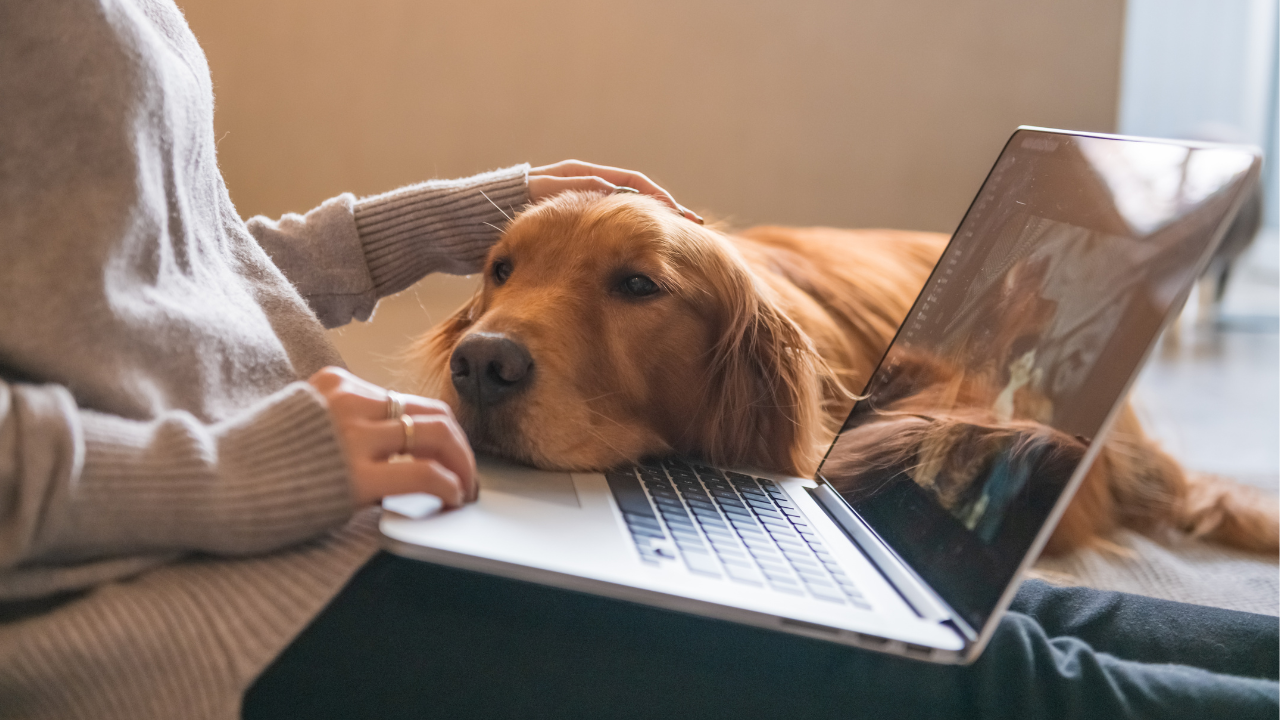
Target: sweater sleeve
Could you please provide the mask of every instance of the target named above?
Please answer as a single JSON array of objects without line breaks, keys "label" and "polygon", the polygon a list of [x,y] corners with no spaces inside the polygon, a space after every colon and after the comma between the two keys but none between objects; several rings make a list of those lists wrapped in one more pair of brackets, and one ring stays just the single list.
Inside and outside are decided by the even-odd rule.
[{"label": "sweater sleeve", "polygon": [[321,396],[301,381],[270,395],[229,421],[205,425],[186,412],[170,411],[151,421],[135,421],[78,408],[69,391],[58,385],[0,384],[0,597],[5,596],[10,573],[25,564],[76,564],[107,558],[197,551],[237,555],[265,552],[299,542],[346,522],[355,510],[343,457]]},{"label": "sweater sleeve", "polygon": [[303,296],[326,327],[337,327],[353,320],[369,320],[378,300],[407,288],[432,271],[466,274],[479,270],[488,251],[509,218],[528,201],[526,164],[458,180],[434,180],[359,200],[349,193],[333,198],[303,216],[290,213],[275,221],[259,216],[247,221],[248,229]]}]

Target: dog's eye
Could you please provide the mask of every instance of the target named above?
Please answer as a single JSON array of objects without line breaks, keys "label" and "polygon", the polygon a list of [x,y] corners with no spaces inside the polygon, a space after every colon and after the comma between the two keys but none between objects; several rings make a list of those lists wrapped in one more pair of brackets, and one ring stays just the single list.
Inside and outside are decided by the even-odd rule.
[{"label": "dog's eye", "polygon": [[501,286],[510,276],[513,268],[510,262],[505,260],[499,260],[494,262],[491,270],[494,281]]},{"label": "dog's eye", "polygon": [[648,277],[643,275],[633,275],[625,279],[622,284],[623,290],[628,294],[638,297],[648,296],[657,293],[660,289],[658,285]]}]

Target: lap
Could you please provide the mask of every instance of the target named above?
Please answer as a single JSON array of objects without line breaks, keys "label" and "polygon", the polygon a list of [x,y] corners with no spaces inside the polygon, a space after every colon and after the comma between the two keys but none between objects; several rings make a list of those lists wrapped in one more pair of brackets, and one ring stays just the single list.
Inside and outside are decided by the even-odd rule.
[{"label": "lap", "polygon": [[1150,708],[1152,700],[1165,704],[1185,686],[1202,693],[1217,688],[1241,708],[1275,708],[1274,683],[1223,676],[1186,668],[1190,675],[1169,676],[1168,666],[1149,666],[1092,652],[1082,640],[1048,637],[1034,615],[1056,620],[1051,609],[1070,617],[1050,596],[1027,596],[1005,620],[981,660],[967,668],[933,665],[740,625],[381,555],[373,559],[253,686],[245,698],[244,717],[582,717],[889,717],[1052,716],[1067,703],[1085,703],[1078,710],[1105,708],[1091,692],[1097,683],[1120,688],[1121,700]]}]

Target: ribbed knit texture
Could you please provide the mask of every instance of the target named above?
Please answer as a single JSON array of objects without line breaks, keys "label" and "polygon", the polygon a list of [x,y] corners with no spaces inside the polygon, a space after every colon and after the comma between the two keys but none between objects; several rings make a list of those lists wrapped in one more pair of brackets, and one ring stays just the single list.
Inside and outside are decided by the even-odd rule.
[{"label": "ribbed knit texture", "polygon": [[342,523],[351,515],[353,503],[344,460],[321,396],[305,384],[292,384],[226,422],[206,427],[186,413],[173,413],[157,421],[139,422],[86,411],[82,418],[86,451],[82,478],[68,523],[74,526],[77,555],[96,548],[134,546],[140,551],[178,547],[220,554],[262,553],[299,542]]},{"label": "ribbed knit texture", "polygon": [[0,2],[0,474],[0,718],[234,718],[244,690],[376,549],[375,515],[356,512],[337,438],[321,396],[303,381],[323,366],[342,363],[322,328],[370,317],[378,299],[435,270],[474,271],[506,218],[484,195],[512,213],[527,200],[525,165],[458,181],[435,181],[365,200],[342,194],[301,215],[241,220],[217,170],[211,82],[203,53],[171,0]]},{"label": "ribbed knit texture", "polygon": [[[378,294],[384,296],[407,288],[428,272],[441,271],[457,274],[468,274],[478,271],[493,241],[494,233],[528,202],[527,181],[528,166],[524,165],[459,181],[432,181],[360,200],[355,207],[356,226],[363,241],[368,270]],[[423,236],[442,237],[440,242],[427,244],[420,241]]]}]

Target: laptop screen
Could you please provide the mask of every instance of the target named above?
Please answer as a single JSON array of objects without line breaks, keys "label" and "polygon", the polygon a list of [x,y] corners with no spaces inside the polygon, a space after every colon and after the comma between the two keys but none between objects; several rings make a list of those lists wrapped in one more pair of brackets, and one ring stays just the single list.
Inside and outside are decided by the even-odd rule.
[{"label": "laptop screen", "polygon": [[831,449],[818,473],[883,540],[975,629],[983,627],[1073,478],[1111,411],[1126,390],[1167,317],[1184,298],[1246,185],[1256,176],[1257,157],[1248,150],[1066,134],[1022,128],[1009,141]]}]

